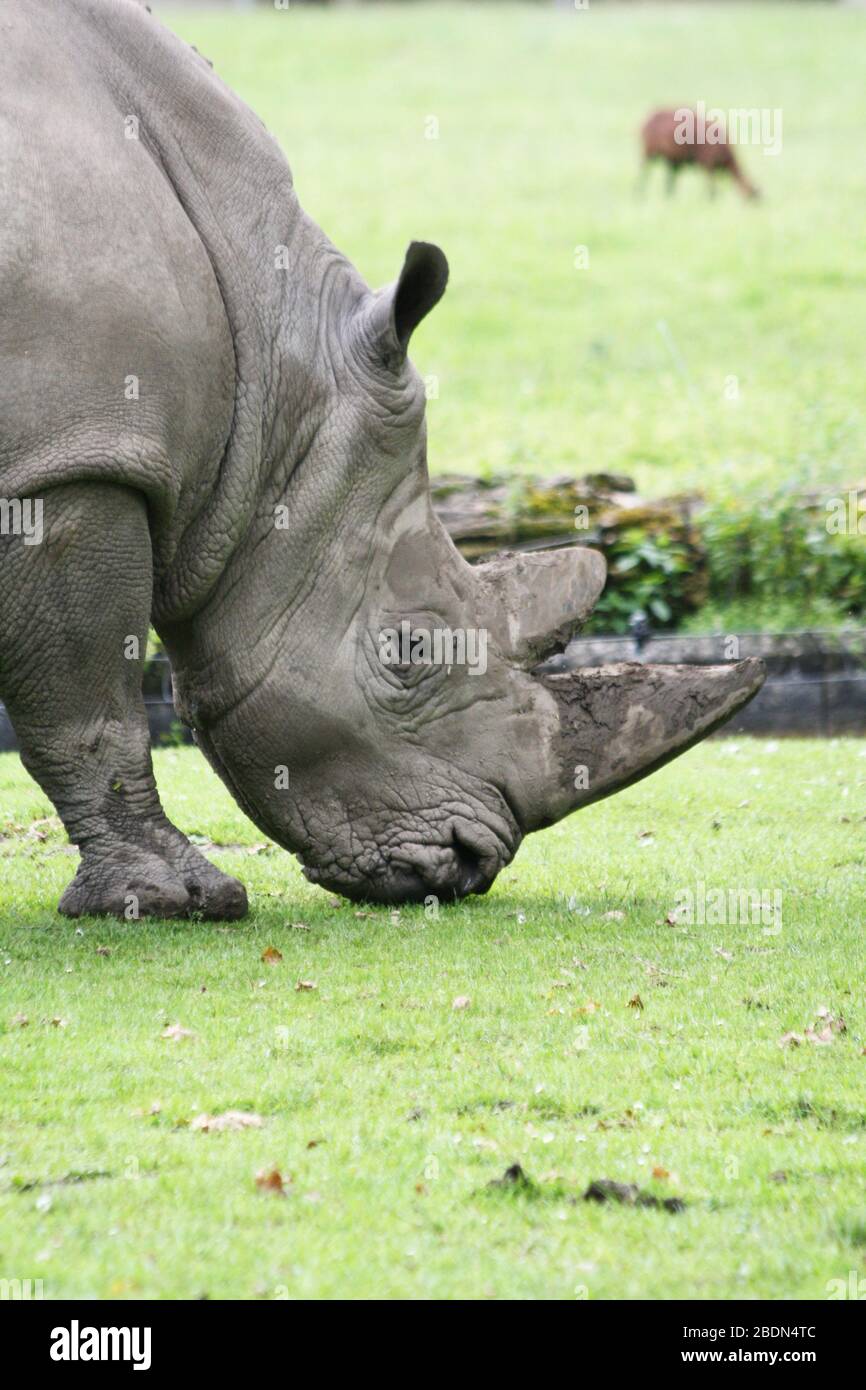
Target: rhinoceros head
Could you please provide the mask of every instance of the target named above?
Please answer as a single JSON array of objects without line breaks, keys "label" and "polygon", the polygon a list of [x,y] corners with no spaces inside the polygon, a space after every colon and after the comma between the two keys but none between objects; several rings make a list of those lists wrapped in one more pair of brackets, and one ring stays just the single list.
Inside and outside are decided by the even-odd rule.
[{"label": "rhinoceros head", "polygon": [[702,668],[625,665],[555,675],[538,668],[582,624],[603,588],[606,567],[600,554],[583,547],[510,557],[471,567],[459,554],[431,509],[426,468],[425,389],[406,355],[411,332],[444,292],[448,265],[438,248],[413,242],[397,284],[374,295],[349,271],[342,294],[333,289],[317,336],[326,367],[315,431],[286,491],[287,530],[265,538],[245,561],[257,598],[246,628],[262,660],[256,682],[230,709],[200,723],[199,740],[250,816],[273,838],[299,855],[309,880],[353,898],[393,903],[485,891],[527,835],[645,775],[710,732],[756,693],[764,676],[758,662]]}]

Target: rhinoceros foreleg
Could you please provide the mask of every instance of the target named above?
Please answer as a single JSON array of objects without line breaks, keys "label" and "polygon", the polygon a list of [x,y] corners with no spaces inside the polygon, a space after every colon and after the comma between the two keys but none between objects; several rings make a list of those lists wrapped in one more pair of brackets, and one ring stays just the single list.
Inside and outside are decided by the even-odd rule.
[{"label": "rhinoceros foreleg", "polygon": [[212,866],[165,817],[154,782],[141,680],[152,598],[152,555],[145,500],[135,492],[115,486],[76,484],[47,491],[42,499],[43,535],[39,543],[25,545],[21,537],[0,538],[0,691],[19,738],[24,764],[53,802],[82,857],[78,873],[61,898],[60,911],[71,916],[90,914],[181,916],[196,911],[213,918],[236,918],[247,910],[244,887]]}]

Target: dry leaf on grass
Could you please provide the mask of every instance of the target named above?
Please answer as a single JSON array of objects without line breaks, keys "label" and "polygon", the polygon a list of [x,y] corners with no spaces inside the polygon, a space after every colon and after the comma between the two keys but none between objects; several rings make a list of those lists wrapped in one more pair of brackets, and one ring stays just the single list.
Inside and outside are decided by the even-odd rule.
[{"label": "dry leaf on grass", "polygon": [[841,1034],[847,1032],[847,1026],[842,1016],[834,1017],[829,1009],[823,1007],[817,1010],[817,1020],[814,1026],[817,1030],[820,1022],[822,1028],[828,1028],[832,1034]]},{"label": "dry leaf on grass", "polygon": [[836,1036],[847,1033],[847,1024],[842,1016],[834,1017],[826,1007],[818,1008],[816,1022],[804,1030],[803,1034],[788,1031],[779,1041],[779,1047],[789,1047],[798,1046],[805,1042],[821,1046],[830,1045]]},{"label": "dry leaf on grass", "polygon": [[272,966],[281,962],[283,958],[282,953],[274,946],[268,946],[263,952],[261,956],[261,961],[267,965]]},{"label": "dry leaf on grass", "polygon": [[175,1023],[166,1027],[160,1036],[163,1039],[177,1042],[186,1039],[191,1038],[195,1035],[191,1031],[183,1027],[179,1023]]},{"label": "dry leaf on grass", "polygon": [[644,1005],[639,993],[635,993],[628,1001],[628,1007],[639,1011],[643,1011]]},{"label": "dry leaf on grass", "polygon": [[206,1133],[241,1130],[248,1128],[260,1128],[263,1123],[262,1117],[255,1113],[230,1110],[214,1117],[204,1113],[193,1119],[190,1123],[190,1129]]},{"label": "dry leaf on grass", "polygon": [[260,1191],[267,1192],[277,1195],[285,1196],[287,1186],[291,1184],[292,1178],[288,1174],[284,1179],[277,1168],[260,1170],[255,1177],[255,1184]]},{"label": "dry leaf on grass", "polygon": [[295,992],[312,991],[317,990],[317,985],[315,982],[308,980],[297,980],[295,987]]},{"label": "dry leaf on grass", "polygon": [[155,1101],[146,1109],[142,1108],[138,1108],[130,1112],[132,1117],[138,1119],[142,1118],[155,1117],[161,1114],[162,1110],[161,1102]]},{"label": "dry leaf on grass", "polygon": [[815,1045],[828,1045],[832,1043],[833,1039],[833,1033],[831,1028],[828,1026],[819,1030],[812,1028],[807,1028],[804,1034],[805,1040]]}]

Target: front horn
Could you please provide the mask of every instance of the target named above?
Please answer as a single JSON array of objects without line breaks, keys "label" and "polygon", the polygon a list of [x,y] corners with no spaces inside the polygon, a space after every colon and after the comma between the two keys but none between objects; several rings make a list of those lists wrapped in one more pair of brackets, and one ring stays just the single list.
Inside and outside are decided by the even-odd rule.
[{"label": "front horn", "polygon": [[763,663],[751,657],[735,664],[711,666],[616,664],[599,668],[585,668],[562,674],[539,674],[535,677],[554,700],[557,714],[549,734],[554,783],[544,794],[545,808],[528,830],[551,824],[576,809],[607,796],[648,775],[717,729],[759,692],[766,675]]}]

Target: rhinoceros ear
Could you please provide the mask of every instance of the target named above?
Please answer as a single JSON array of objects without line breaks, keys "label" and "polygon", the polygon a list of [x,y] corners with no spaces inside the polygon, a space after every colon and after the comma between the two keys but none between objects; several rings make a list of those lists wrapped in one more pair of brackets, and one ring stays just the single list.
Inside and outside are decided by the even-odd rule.
[{"label": "rhinoceros ear", "polygon": [[436,245],[423,242],[412,242],[407,251],[403,267],[398,280],[379,294],[375,314],[375,332],[385,359],[399,363],[405,356],[412,333],[443,295],[448,281],[449,268],[445,255]]}]

